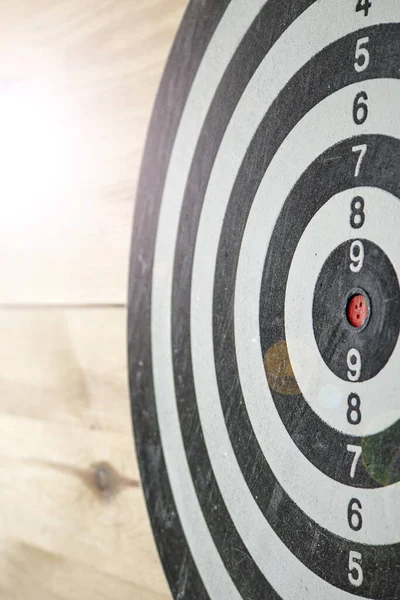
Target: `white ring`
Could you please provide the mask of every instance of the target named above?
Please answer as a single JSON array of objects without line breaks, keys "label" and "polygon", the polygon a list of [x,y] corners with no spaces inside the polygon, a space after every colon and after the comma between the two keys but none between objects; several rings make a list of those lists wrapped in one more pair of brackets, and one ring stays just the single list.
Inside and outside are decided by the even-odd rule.
[{"label": "white ring", "polygon": [[[182,118],[171,158],[162,204],[157,237],[152,294],[152,340],[154,385],[161,436],[167,467],[176,504],[187,539],[200,573],[211,596],[229,599],[235,597],[226,587],[226,579],[221,570],[221,561],[215,559],[215,547],[211,540],[193,488],[179,426],[172,369],[171,329],[170,324],[173,263],[181,203],[190,167],[205,115],[216,89],[214,75],[221,65],[223,72],[226,62],[226,51],[230,37],[227,29],[224,43],[219,35],[219,26],[213,48],[218,50],[214,56],[208,53],[197,76]],[[222,144],[215,165],[221,166],[224,173],[237,172],[251,137],[266,111],[280,90],[294,74],[320,50],[337,39],[358,29],[362,24],[348,0],[320,0],[303,13],[286,31],[267,55],[244,94]],[[264,538],[252,531],[256,545],[253,557],[275,589],[288,600],[309,599],[309,585],[317,597],[335,600],[346,598],[351,599],[353,595],[339,590],[319,579],[295,559],[269,526],[265,524]],[[399,6],[396,0],[387,0],[384,4],[377,4],[368,21],[369,25],[400,21]],[[223,216],[234,178],[233,176],[221,189],[216,188],[210,197],[218,199],[218,206],[214,203]],[[239,9],[243,21],[248,4],[241,0],[235,1],[228,7]],[[244,129],[242,120],[235,119],[240,112],[246,116]],[[209,187],[218,182],[215,169]],[[233,517],[236,521],[241,518],[235,509]],[[210,245],[210,253],[213,257],[214,248]],[[285,576],[287,571],[291,573],[290,579]],[[229,444],[227,450],[234,457]],[[207,225],[207,217],[201,218]],[[214,245],[215,240],[208,239]]]},{"label": "white ring", "polygon": [[[351,118],[351,102],[360,88],[360,84],[354,84],[336,92],[314,107],[294,128],[278,150],[260,185],[252,206],[243,238],[237,273],[235,304],[235,336],[238,367],[247,410],[257,439],[277,479],[290,497],[307,515],[320,525],[339,536],[367,544],[390,544],[398,541],[400,525],[400,498],[397,503],[398,511],[395,515],[385,513],[385,495],[400,495],[400,483],[387,488],[371,489],[356,489],[356,493],[363,506],[364,525],[361,531],[355,532],[349,528],[345,509],[355,488],[337,482],[318,470],[298,449],[280,419],[267,384],[260,348],[259,323],[259,297],[264,263],[273,230],[280,211],[293,186],[311,163],[327,149],[348,136],[378,133],[400,137],[400,123],[398,105],[400,94],[400,80],[382,79],[365,81],[362,87],[368,91],[372,106],[386,106],[381,115],[371,109],[367,123],[362,127],[356,126]],[[326,115],[338,115],[337,119],[329,121]],[[199,341],[204,348],[204,339]],[[197,341],[194,332],[192,338]]]},{"label": "white ring", "polygon": [[173,374],[171,344],[171,311],[172,277],[176,240],[181,206],[192,160],[207,112],[226,69],[242,39],[265,2],[261,0],[232,0],[222,18],[204,56],[192,86],[179,126],[170,160],[160,211],[153,270],[151,328],[154,388],[161,441],[172,492],[185,536],[201,578],[210,597],[225,600],[241,600],[241,596],[232,581],[211,536],[197,497],[186,456],[177,409]]},{"label": "white ring", "polygon": [[[344,381],[332,372],[321,357],[313,331],[312,311],[314,291],[318,276],[327,258],[336,247],[350,239],[366,238],[374,242],[391,258],[396,272],[400,273],[400,199],[383,190],[369,187],[362,187],[347,190],[334,196],[317,212],[304,231],[294,254],[288,277],[285,304],[285,326],[288,351],[295,377],[305,399],[316,414],[327,423],[339,431],[361,437],[378,433],[391,425],[400,418],[400,407],[397,401],[399,393],[400,342],[396,347],[389,361],[379,374],[367,381],[354,383]],[[362,228],[356,231],[349,224],[349,207],[354,196],[362,196],[368,207],[368,216]],[[349,424],[347,418],[347,397],[352,392],[359,394],[362,400],[362,422],[358,425]],[[329,390],[329,397],[321,393],[325,389]],[[329,401],[334,395],[334,405]]]}]

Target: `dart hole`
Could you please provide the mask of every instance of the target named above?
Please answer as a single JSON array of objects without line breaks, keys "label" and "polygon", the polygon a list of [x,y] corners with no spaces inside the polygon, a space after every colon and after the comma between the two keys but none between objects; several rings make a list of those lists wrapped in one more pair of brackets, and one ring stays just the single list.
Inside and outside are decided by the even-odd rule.
[{"label": "dart hole", "polygon": [[347,321],[354,329],[361,330],[367,326],[370,315],[370,301],[368,295],[362,290],[356,290],[350,294],[347,301],[346,310]]}]

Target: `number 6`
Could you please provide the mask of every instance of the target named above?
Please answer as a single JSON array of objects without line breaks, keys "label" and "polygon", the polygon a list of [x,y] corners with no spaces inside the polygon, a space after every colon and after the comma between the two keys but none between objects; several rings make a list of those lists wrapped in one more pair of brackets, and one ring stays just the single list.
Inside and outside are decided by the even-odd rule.
[{"label": "number 6", "polygon": [[362,515],[360,511],[362,509],[362,505],[360,501],[356,498],[352,498],[348,506],[348,522],[351,529],[358,532],[362,529],[363,522]]},{"label": "number 6", "polygon": [[359,125],[363,125],[366,121],[368,116],[368,106],[366,102],[368,101],[368,94],[364,91],[360,91],[356,96],[353,105],[353,117],[355,124]]}]

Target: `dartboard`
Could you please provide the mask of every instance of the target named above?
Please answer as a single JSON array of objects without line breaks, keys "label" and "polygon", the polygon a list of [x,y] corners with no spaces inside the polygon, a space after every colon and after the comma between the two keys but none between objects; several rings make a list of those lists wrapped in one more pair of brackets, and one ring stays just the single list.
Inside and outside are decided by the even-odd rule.
[{"label": "dartboard", "polygon": [[152,119],[138,189],[131,258],[128,325],[130,386],[136,445],[147,506],[161,559],[175,600],[342,600],[358,597],[385,600],[400,599],[400,289],[400,0],[192,0],[184,17],[163,76]]}]

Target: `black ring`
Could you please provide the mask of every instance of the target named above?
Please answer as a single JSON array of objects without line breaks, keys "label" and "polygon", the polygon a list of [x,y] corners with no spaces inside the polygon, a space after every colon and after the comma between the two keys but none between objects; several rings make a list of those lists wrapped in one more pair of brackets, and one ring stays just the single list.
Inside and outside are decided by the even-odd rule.
[{"label": "black ring", "polygon": [[[129,363],[132,404],[137,448],[146,497],[158,546],[174,596],[178,598],[208,598],[187,544],[176,510],[164,460],[157,420],[152,376],[150,335],[151,283],[154,249],[160,204],[168,163],[181,114],[197,68],[215,28],[229,2],[204,0],[200,3],[192,3],[185,18],[185,28],[181,30],[174,47],[157,102],[145,156],[138,196],[131,261],[129,304]],[[270,0],[249,32],[228,69],[230,76],[225,78],[215,98],[202,133],[207,154],[201,155],[199,143],[192,172],[198,178],[189,180],[187,189],[188,199],[194,193],[205,189],[202,178],[207,181],[216,152],[233,111],[245,86],[242,80],[247,65],[251,64],[248,81],[272,44],[312,1],[299,1],[280,9],[282,2]],[[199,498],[213,537],[231,576],[244,598],[278,598],[250,559],[246,556],[241,571],[238,559],[243,558],[242,549],[246,550],[232,523],[225,506],[219,505],[220,495],[212,470],[207,470],[207,452],[196,459],[194,441],[199,443],[198,449],[202,450],[202,434],[195,405],[189,406],[191,398],[177,395],[183,433],[192,432],[193,438],[185,438],[187,454]],[[198,224],[195,217],[187,217],[183,208],[181,225],[188,228],[181,239],[195,239]],[[195,202],[183,204],[191,211],[194,205],[199,216],[204,193],[200,192]],[[185,289],[191,279],[177,269],[176,276]],[[211,504],[222,509],[220,515],[221,525],[216,524],[217,517],[212,515]],[[191,262],[177,256],[178,267],[186,268]],[[189,242],[187,249],[191,254],[195,246]],[[211,160],[204,162],[211,146]],[[184,68],[181,72],[176,66],[184,62]],[[174,341],[180,341],[179,330]],[[171,107],[167,115],[165,110],[166,106]],[[391,46],[397,47],[390,37]],[[251,580],[254,573],[258,581]],[[182,354],[184,361],[189,356]]]},{"label": "black ring", "polygon": [[[240,245],[249,209],[260,180],[279,145],[299,119],[318,102],[338,89],[362,78],[352,68],[350,75],[343,73],[342,64],[348,60],[360,34],[359,30],[324,49],[289,82],[265,117],[248,151],[240,170],[230,202],[222,233],[215,276],[214,319],[215,360],[221,400],[236,457],[245,475],[244,463],[254,477],[261,459],[265,462],[254,436],[245,409],[240,400],[240,384],[234,362],[234,344],[232,324],[233,290]],[[175,383],[182,428],[189,463],[197,493],[212,534],[218,547],[224,531],[228,531],[233,544],[241,538],[231,528],[232,523],[214,476],[201,430],[200,420],[195,402],[195,394],[191,359],[190,322],[190,292],[193,257],[199,217],[208,175],[203,166],[205,155],[201,153],[194,161],[181,214],[181,219],[176,247],[172,312],[172,345],[174,349],[174,365]],[[375,583],[368,579],[368,586],[356,590],[342,577],[340,565],[345,555],[337,550],[339,542],[347,550],[348,543],[320,528],[321,540],[326,540],[327,548],[331,542],[335,550],[329,554],[330,560],[318,562],[312,551],[294,521],[285,532],[283,522],[290,523],[288,519],[283,521],[280,535],[292,552],[309,568],[334,585],[357,594],[373,594],[381,599],[389,589],[380,581]],[[398,76],[392,61],[385,60],[386,43],[389,38],[400,56],[399,27],[389,25],[370,28],[362,32],[377,44],[377,62],[372,65],[367,77]],[[388,564],[395,565],[395,550],[386,547],[387,553],[378,563],[389,573]],[[370,547],[368,562],[371,572],[381,548]],[[212,129],[206,128],[203,135],[210,147],[215,134]],[[318,68],[319,63],[332,74],[329,90],[325,84],[325,72]],[[249,573],[249,560],[245,560],[243,572],[238,571],[239,581]],[[301,511],[293,505],[294,520],[301,519]],[[270,479],[268,492],[272,495],[275,480]],[[258,455],[249,452],[249,446],[257,447]],[[315,525],[306,518],[306,528],[312,529]],[[262,587],[262,581],[257,583],[253,574],[256,590]],[[264,513],[272,525],[274,516]],[[385,44],[380,38],[385,27]],[[213,510],[209,503],[210,494],[213,499]],[[254,488],[246,479],[255,498]],[[222,543],[222,553],[229,552]],[[201,186],[195,185],[193,181],[202,182]]]},{"label": "black ring", "polygon": [[[355,241],[351,239],[337,247],[326,260],[316,281],[313,303],[313,325],[314,335],[320,354],[328,368],[344,381],[349,382],[347,358],[348,352],[354,348],[361,354],[362,362],[358,382],[366,381],[376,376],[387,363],[391,356],[398,340],[400,325],[400,291],[397,275],[389,258],[382,249],[371,240],[365,239],[361,236]],[[348,319],[347,309],[349,300],[356,295],[363,297],[367,311],[366,319],[359,328],[351,325]],[[356,272],[352,272],[350,256],[355,243],[357,250],[361,246],[365,255],[362,260],[362,267]],[[392,456],[389,456],[386,464],[392,463]],[[386,216],[390,223],[390,215]]]},{"label": "black ring", "polygon": [[[341,566],[355,544],[330,532],[311,520],[291,499],[277,480],[268,463],[268,457],[263,454],[249,421],[237,371],[234,334],[233,313],[229,324],[225,321],[223,330],[216,327],[217,319],[226,312],[220,304],[214,311],[214,329],[217,372],[221,400],[224,410],[232,444],[239,464],[250,490],[258,505],[268,521],[293,554],[309,568],[333,585],[354,593],[374,598],[394,597],[396,583],[390,574],[399,568],[399,544],[380,546],[356,544],[362,554],[367,583],[356,590],[342,578]],[[329,430],[330,436],[326,444],[332,466],[345,471],[350,482],[350,470],[349,455],[345,446],[346,455],[342,462],[342,452],[336,455],[336,446],[331,441],[342,443],[344,436],[323,423],[307,404],[307,409],[297,402],[299,396],[280,396],[289,432],[298,447],[304,439],[306,444],[313,444],[312,450],[316,452],[321,441],[319,431],[323,426]],[[335,193],[339,192],[343,182],[340,176],[341,161],[333,158],[342,156],[342,162],[348,163],[348,152],[355,143],[355,138],[340,143],[326,151],[309,166],[293,189],[284,206],[300,206],[308,190],[317,188],[312,196],[319,200],[321,194],[326,202],[333,195],[329,189],[325,191],[330,181],[335,187]],[[273,246],[275,238],[280,245],[287,242],[278,236],[282,229],[278,228],[269,247],[273,259],[267,271],[272,274],[278,260],[279,266],[275,279],[265,278],[266,284],[260,296],[270,310],[261,320],[272,330],[274,337],[271,342],[272,333],[268,331],[268,343],[272,345],[282,339],[279,320],[269,313],[273,310],[271,297],[281,308],[286,284],[285,267]],[[222,345],[232,340],[230,353],[225,348],[224,361],[217,359]],[[287,232],[297,239],[291,223]],[[314,552],[314,542],[318,539],[318,557]],[[228,248],[229,259],[236,259]],[[225,300],[230,307],[231,302],[229,294]],[[284,223],[283,211],[278,221]],[[298,229],[305,231],[301,222]],[[304,212],[311,218],[310,210]],[[279,504],[273,501],[278,496]],[[274,401],[278,394],[274,391]],[[387,574],[381,579],[384,570]],[[264,331],[262,339],[267,337]],[[400,143],[393,139],[395,145]],[[216,288],[219,281],[216,277]]]},{"label": "black ring", "polygon": [[[196,403],[190,347],[190,294],[195,243],[204,198],[215,158],[230,120],[243,92],[263,59],[288,26],[292,23],[312,4],[314,0],[302,0],[292,4],[290,8],[279,0],[269,0],[245,36],[223,77],[207,115],[197,146],[190,172],[183,202],[176,245],[173,283],[171,324],[175,388],[182,434],[191,473],[199,501],[206,518],[209,529],[224,563],[241,595],[256,600],[263,600],[267,596],[274,600],[279,598],[250,555],[237,530],[226,507],[213,472],[205,445]],[[230,540],[229,544],[224,543],[226,539]]]},{"label": "black ring", "polygon": [[[354,163],[347,158],[352,155],[352,147],[357,144],[368,144],[368,150],[363,169],[356,181],[358,186],[379,186],[400,199],[400,141],[382,136],[362,136],[346,142],[335,148],[325,164],[318,162],[302,176],[286,201],[275,227],[265,262],[260,297],[260,331],[262,356],[265,357],[273,345],[286,339],[284,317],[286,283],[293,255],[304,230],[316,212],[335,194],[353,187],[355,183],[354,172]],[[325,423],[312,409],[302,396],[293,376],[294,386],[289,394],[280,394],[270,377],[270,390],[281,419],[297,446],[318,469],[339,482],[357,487],[373,488],[395,483],[400,477],[399,467],[391,468],[393,455],[398,451],[400,421],[368,440],[340,433]],[[380,449],[374,458],[369,452],[370,460],[360,463],[355,479],[350,478],[349,462],[350,458],[346,448],[348,444]],[[388,465],[391,471],[386,478],[378,478],[374,475],[382,470],[382,465]],[[294,208],[300,205],[306,208],[297,214],[294,220],[291,216]],[[277,253],[284,243],[285,252]],[[308,192],[313,188],[312,201]],[[290,221],[290,235],[286,227]]]},{"label": "black ring", "polygon": [[[147,139],[138,189],[132,240],[129,281],[128,318],[128,344],[130,392],[135,443],[142,483],[152,527],[159,552],[172,594],[176,598],[210,600],[188,546],[176,507],[167,472],[158,423],[152,369],[151,330],[151,286],[155,244],[162,194],[170,157],[181,117],[196,74],[208,45],[231,0],[204,0],[200,2],[191,2],[175,40],[161,83],[153,113],[150,131]],[[177,69],[175,60],[181,60],[185,56],[185,69]],[[151,168],[156,170],[158,177],[154,177],[147,172]]]}]

